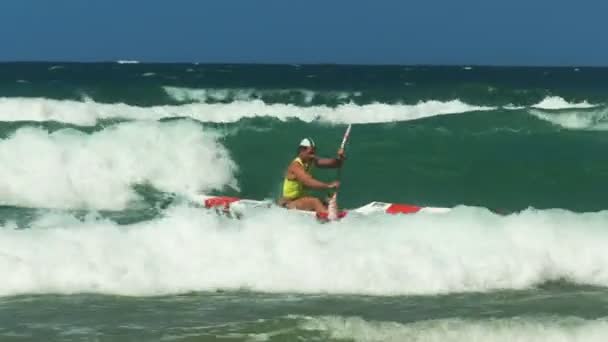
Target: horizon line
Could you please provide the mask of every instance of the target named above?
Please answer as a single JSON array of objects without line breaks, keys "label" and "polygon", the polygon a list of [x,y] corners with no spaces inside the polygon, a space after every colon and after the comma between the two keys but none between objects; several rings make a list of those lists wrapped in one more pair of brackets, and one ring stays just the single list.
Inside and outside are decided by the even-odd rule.
[{"label": "horizon line", "polygon": [[82,61],[65,59],[66,60],[0,60],[0,64],[19,63],[54,63],[77,64],[107,64],[114,63],[124,65],[151,64],[177,64],[200,65],[253,65],[280,66],[348,66],[409,67],[478,67],[511,68],[515,67],[526,68],[607,68],[608,65],[580,64],[521,64],[461,63],[412,63],[408,64],[394,63],[362,63],[322,62],[250,62],[244,61],[238,62],[198,61],[151,61],[132,59],[118,59],[112,60],[106,59]]}]

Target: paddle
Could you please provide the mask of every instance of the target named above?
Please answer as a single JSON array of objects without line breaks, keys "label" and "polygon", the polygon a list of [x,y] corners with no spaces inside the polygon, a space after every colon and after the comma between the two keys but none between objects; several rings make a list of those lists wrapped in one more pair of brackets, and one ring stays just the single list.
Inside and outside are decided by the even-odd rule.
[{"label": "paddle", "polygon": [[[336,189],[329,201],[328,210],[328,220],[336,220],[338,217],[337,194],[338,190]],[[349,124],[344,134],[340,147],[341,150],[344,150],[346,144],[349,138],[351,129],[351,124]],[[341,176],[342,164],[338,170],[338,181],[340,180]]]}]

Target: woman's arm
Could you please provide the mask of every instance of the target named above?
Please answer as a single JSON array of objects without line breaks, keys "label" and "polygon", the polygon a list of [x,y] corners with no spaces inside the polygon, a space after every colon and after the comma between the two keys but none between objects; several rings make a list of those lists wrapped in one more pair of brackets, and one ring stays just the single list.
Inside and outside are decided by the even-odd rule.
[{"label": "woman's arm", "polygon": [[338,152],[338,157],[336,158],[315,158],[315,164],[317,167],[324,168],[337,168],[341,167],[343,162],[345,158],[343,149],[339,149]]}]

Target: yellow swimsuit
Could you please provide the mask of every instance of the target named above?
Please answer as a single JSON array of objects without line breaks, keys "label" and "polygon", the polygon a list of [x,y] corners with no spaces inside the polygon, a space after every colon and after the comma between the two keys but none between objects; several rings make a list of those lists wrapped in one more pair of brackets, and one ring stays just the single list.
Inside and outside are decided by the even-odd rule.
[{"label": "yellow swimsuit", "polygon": [[[293,200],[304,196],[307,194],[302,183],[295,179],[291,180],[286,176],[284,180],[283,187],[283,198],[289,200]],[[305,163],[298,157],[293,160],[303,166],[306,171],[309,175],[312,168],[312,163]]]}]

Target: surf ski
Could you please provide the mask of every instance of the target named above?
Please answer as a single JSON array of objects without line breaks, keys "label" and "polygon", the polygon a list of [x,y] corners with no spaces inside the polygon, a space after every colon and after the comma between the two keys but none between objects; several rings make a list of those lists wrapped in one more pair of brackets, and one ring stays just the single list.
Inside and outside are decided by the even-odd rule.
[{"label": "surf ski", "polygon": [[219,214],[237,218],[243,217],[248,210],[276,208],[280,208],[301,214],[313,216],[322,221],[330,221],[342,219],[348,215],[364,215],[385,214],[389,215],[402,214],[431,213],[444,213],[449,212],[452,208],[438,207],[428,207],[409,204],[393,203],[374,201],[360,207],[351,209],[338,211],[335,218],[328,217],[329,214],[316,213],[312,211],[306,211],[295,209],[286,209],[279,206],[271,200],[256,200],[227,196],[213,196],[200,194],[192,196],[191,200],[207,209],[212,210]]}]

